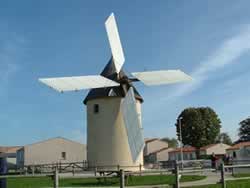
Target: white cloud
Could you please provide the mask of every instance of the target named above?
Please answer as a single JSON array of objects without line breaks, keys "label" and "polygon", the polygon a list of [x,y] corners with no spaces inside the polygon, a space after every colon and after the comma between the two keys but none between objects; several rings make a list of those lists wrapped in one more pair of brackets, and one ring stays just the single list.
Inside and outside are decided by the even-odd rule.
[{"label": "white cloud", "polygon": [[191,74],[191,75],[194,79],[192,82],[181,85],[173,92],[168,95],[165,99],[170,100],[186,95],[192,92],[201,86],[205,80],[206,81],[209,77],[209,76],[220,69],[221,69],[228,65],[236,62],[235,60],[246,53],[250,51],[250,25],[247,25],[242,28],[238,34],[230,38],[225,40],[220,47],[215,50],[207,59],[206,61],[200,63],[200,65],[195,68]]}]

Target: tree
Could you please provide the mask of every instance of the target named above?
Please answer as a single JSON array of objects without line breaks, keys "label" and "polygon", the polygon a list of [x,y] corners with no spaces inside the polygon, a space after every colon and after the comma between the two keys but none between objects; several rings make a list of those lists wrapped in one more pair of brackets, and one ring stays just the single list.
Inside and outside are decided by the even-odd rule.
[{"label": "tree", "polygon": [[232,145],[232,141],[230,137],[227,133],[220,133],[216,139],[216,143],[223,143],[228,145]]},{"label": "tree", "polygon": [[177,148],[178,144],[178,143],[177,139],[173,138],[172,138],[164,137],[166,138],[162,138],[161,140],[167,142],[169,147],[176,148]]},{"label": "tree", "polygon": [[209,107],[200,107],[198,108],[188,108],[184,109],[178,117],[176,124],[177,130],[177,134],[180,134],[180,130],[179,128],[181,123],[182,135],[182,141],[184,145],[189,145],[193,146],[197,148],[197,154],[199,158],[199,148],[206,145],[210,144],[215,143],[216,138],[220,132],[221,124],[221,122],[218,116],[215,112],[214,110]]},{"label": "tree", "polygon": [[240,126],[239,131],[239,135],[238,133],[239,137],[240,137],[238,142],[250,141],[250,117],[247,118],[239,123]]}]

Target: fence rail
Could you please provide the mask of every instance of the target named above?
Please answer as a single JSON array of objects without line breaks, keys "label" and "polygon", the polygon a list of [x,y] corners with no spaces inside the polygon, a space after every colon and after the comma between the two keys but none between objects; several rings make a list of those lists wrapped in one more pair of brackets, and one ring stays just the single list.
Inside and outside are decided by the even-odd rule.
[{"label": "fence rail", "polygon": [[[0,180],[2,179],[11,178],[15,178],[32,177],[50,177],[54,180],[53,181],[54,188],[58,188],[59,186],[60,178],[64,176],[62,176],[62,172],[60,175],[58,168],[56,166],[53,172],[54,173],[42,174],[32,174],[14,175],[0,175]],[[116,177],[120,178],[119,179],[120,188],[124,188],[125,186],[125,180],[127,176],[134,175],[142,175],[142,173],[138,171],[136,172],[132,172],[124,171],[123,169],[119,169],[121,170],[113,171],[116,173]],[[96,176],[94,177],[103,178],[108,178],[112,176],[108,175],[99,175],[101,176]],[[162,173],[167,171],[165,170],[166,171],[159,170],[155,170],[151,172],[154,173]],[[94,176],[81,176],[81,178],[89,178]],[[146,171],[143,172],[143,173],[146,173],[148,172]]]},{"label": "fence rail", "polygon": [[56,169],[57,167],[59,172],[86,171],[91,170],[99,172],[100,171],[118,171],[121,169],[131,169],[140,171],[145,167],[142,165],[127,166],[117,165],[108,165],[96,166],[92,166],[88,165],[87,161],[83,161],[85,162],[79,162],[61,163],[63,162],[58,163],[38,164],[36,164],[26,165],[16,170],[17,171],[21,173],[30,173],[34,174],[36,170],[36,172],[50,172],[54,171],[55,167]]}]

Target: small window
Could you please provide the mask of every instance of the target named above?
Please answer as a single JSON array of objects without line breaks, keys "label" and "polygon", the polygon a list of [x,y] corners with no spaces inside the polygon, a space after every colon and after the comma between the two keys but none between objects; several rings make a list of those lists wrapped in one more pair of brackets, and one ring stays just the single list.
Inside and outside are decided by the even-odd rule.
[{"label": "small window", "polygon": [[233,158],[236,158],[237,156],[235,150],[233,153]]},{"label": "small window", "polygon": [[192,160],[193,158],[193,156],[191,152],[189,155],[189,159]]},{"label": "small window", "polygon": [[99,113],[99,105],[98,104],[94,104],[94,112],[95,114]]},{"label": "small window", "polygon": [[62,152],[61,155],[62,159],[65,160],[66,160],[66,152]]}]

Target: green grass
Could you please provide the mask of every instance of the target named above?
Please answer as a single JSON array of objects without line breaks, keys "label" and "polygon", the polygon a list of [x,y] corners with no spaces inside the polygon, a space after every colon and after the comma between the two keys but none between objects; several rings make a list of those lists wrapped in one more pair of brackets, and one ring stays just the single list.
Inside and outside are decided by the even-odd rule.
[{"label": "green grass", "polygon": [[[98,181],[96,178],[70,178],[60,179],[59,183],[61,188],[62,187],[71,187],[98,186],[118,186],[119,184],[119,179],[115,177],[111,177],[113,178],[107,178],[107,180],[102,179]],[[8,182],[8,188],[37,188],[44,187],[53,186],[53,182],[51,178],[47,177],[42,177],[40,178],[36,177],[33,177],[29,178],[9,178],[7,184]],[[152,175],[150,176],[134,176],[130,177],[127,181],[127,186],[146,185],[154,185],[167,184],[171,185],[174,184],[175,180],[175,176],[171,175]],[[189,175],[191,176],[184,176],[181,178],[181,182],[194,181],[200,180],[205,178],[205,176],[193,176]]]},{"label": "green grass", "polygon": [[242,173],[238,174],[233,174],[233,177],[239,178],[242,177],[250,177],[250,174],[248,173]]},{"label": "green grass", "polygon": [[[226,185],[227,187],[228,188],[249,188],[250,186],[250,180],[235,180],[231,181],[227,181]],[[215,184],[213,185],[209,185],[199,186],[195,186],[195,187],[193,186],[188,188],[220,188],[222,187],[221,184]]]},{"label": "green grass", "polygon": [[[8,188],[33,188],[48,187],[48,186],[52,187],[53,185],[52,179],[48,177],[44,177],[40,178],[35,177],[33,178],[12,178],[8,179]],[[60,182],[60,186],[65,187],[65,186],[76,187],[83,186],[81,187],[88,186],[117,186],[118,184],[118,178],[108,178],[107,182],[105,184],[103,181],[99,183],[98,182],[95,178],[82,179],[78,178],[72,178],[68,179],[61,179]],[[148,185],[167,184],[171,185],[174,183],[174,179],[175,177],[171,175],[159,175],[157,176],[138,176],[130,178],[128,184],[129,186],[140,185]],[[227,188],[249,188],[250,186],[250,180],[236,180],[232,181],[227,181]],[[181,180],[182,182],[187,181],[193,181],[203,179],[206,177],[202,176],[183,176]],[[216,185],[197,186],[194,188],[221,188],[221,184],[214,184]]]},{"label": "green grass", "polygon": [[8,178],[7,183],[7,187],[10,188],[37,188],[44,187],[53,186],[53,182],[51,178],[49,177],[38,177],[26,178],[21,177],[23,178]]}]

